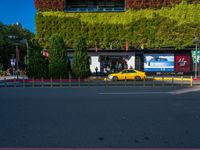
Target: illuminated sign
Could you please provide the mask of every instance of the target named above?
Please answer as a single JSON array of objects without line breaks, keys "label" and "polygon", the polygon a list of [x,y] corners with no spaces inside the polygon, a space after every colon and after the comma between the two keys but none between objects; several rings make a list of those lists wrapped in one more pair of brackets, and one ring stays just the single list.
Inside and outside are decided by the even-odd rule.
[{"label": "illuminated sign", "polygon": [[144,71],[157,72],[169,72],[174,71],[174,55],[172,54],[145,54],[144,57]]},{"label": "illuminated sign", "polygon": [[175,62],[176,72],[189,72],[190,71],[190,67],[191,59],[190,54],[176,54],[175,58]]}]

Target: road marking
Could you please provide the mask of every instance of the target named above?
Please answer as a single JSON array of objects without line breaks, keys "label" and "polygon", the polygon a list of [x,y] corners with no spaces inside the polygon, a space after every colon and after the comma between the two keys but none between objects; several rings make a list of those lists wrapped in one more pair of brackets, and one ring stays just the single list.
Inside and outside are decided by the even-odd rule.
[{"label": "road marking", "polygon": [[151,94],[167,94],[178,95],[188,93],[195,92],[199,92],[200,90],[200,86],[196,87],[183,89],[178,90],[169,92],[103,92],[98,94],[101,95],[136,95]]},{"label": "road marking", "polygon": [[170,94],[177,95],[183,94],[187,93],[196,92],[200,91],[200,86],[195,87],[191,88],[182,89],[171,92],[169,92]]},{"label": "road marking", "polygon": [[150,94],[171,94],[168,92],[117,92],[115,93],[98,93],[101,95],[137,95]]},{"label": "road marking", "polygon": [[199,150],[199,148],[0,148],[0,150]]}]

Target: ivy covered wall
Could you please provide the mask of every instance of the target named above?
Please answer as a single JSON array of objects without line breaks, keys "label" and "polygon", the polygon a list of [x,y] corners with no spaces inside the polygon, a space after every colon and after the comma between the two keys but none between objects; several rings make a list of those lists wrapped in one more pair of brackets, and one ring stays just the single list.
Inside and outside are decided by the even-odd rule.
[{"label": "ivy covered wall", "polygon": [[200,20],[197,18],[200,18],[200,4],[196,3],[190,4],[185,1],[171,8],[167,7],[164,7],[160,9],[150,9],[130,10],[130,9],[125,12],[95,13],[67,13],[59,11],[48,11],[44,12],[38,11],[36,18],[36,25],[37,37],[41,39],[44,43],[52,34],[56,32],[63,36],[68,47],[72,47],[75,40],[79,35],[85,36],[88,41],[88,46],[91,48],[97,47],[106,49],[113,48],[119,48],[123,49],[125,44],[125,40],[129,42],[129,48],[140,48],[142,44],[147,48],[174,47],[178,49],[187,47],[192,45],[192,39],[195,37],[200,37]]},{"label": "ivy covered wall", "polygon": [[[126,8],[131,9],[136,9],[153,8],[159,8],[169,6],[174,6],[174,5],[179,3],[183,0],[126,0]],[[63,11],[64,9],[64,1],[66,0],[34,0],[34,3],[37,10],[42,11],[47,11],[52,10]],[[200,0],[184,0],[185,1],[189,3],[199,3]]]},{"label": "ivy covered wall", "polygon": [[64,0],[34,0],[35,8],[39,11],[47,11],[51,10],[62,11],[64,10]]}]

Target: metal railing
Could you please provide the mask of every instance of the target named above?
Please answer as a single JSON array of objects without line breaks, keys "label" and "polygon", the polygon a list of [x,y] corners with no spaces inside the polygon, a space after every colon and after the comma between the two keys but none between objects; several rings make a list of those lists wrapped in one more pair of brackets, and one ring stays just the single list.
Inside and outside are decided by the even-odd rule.
[{"label": "metal railing", "polygon": [[186,78],[182,76],[180,77],[156,77],[152,76],[140,81],[134,80],[127,80],[125,77],[125,80],[119,81],[109,81],[105,78],[98,79],[83,79],[79,77],[80,78],[72,78],[70,77],[66,79],[66,78],[53,79],[53,78],[46,79],[42,78],[38,79],[33,78],[27,79],[18,79],[6,80],[6,77],[5,79],[0,81],[0,87],[5,87],[3,88],[11,87],[15,87],[13,88],[20,87],[29,87],[33,88],[38,87],[44,88],[45,87],[52,87],[50,88],[57,87],[72,87],[91,86],[106,86],[104,87],[113,86],[144,86],[142,87],[150,86],[154,87],[158,86],[163,87],[169,86],[174,87],[174,86],[187,87],[192,87],[193,85],[193,79],[192,77],[188,77]]}]

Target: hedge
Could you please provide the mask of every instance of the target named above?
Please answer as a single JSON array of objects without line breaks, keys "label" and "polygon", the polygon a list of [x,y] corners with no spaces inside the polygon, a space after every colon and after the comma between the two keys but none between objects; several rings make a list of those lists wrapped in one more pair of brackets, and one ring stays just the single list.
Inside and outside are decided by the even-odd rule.
[{"label": "hedge", "polygon": [[200,20],[196,18],[200,18],[200,4],[190,4],[183,2],[171,8],[163,8],[155,10],[153,9],[129,10],[125,12],[117,13],[119,12],[107,13],[67,13],[56,11],[42,12],[38,12],[36,18],[36,26],[37,34],[38,38],[45,39],[47,40],[52,34],[56,32],[63,36],[67,46],[71,48],[74,42],[78,36],[82,35],[86,37],[88,44],[89,48],[94,48],[97,44],[99,48],[104,48],[104,49],[112,47],[124,49],[125,40],[129,42],[129,48],[140,48],[141,44],[148,48],[171,47],[180,48],[184,48],[192,45],[192,39],[195,37],[200,37]]}]

